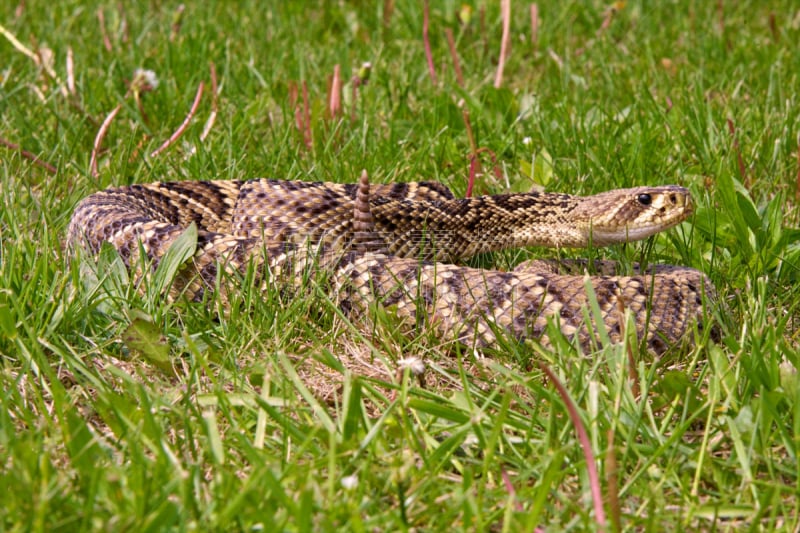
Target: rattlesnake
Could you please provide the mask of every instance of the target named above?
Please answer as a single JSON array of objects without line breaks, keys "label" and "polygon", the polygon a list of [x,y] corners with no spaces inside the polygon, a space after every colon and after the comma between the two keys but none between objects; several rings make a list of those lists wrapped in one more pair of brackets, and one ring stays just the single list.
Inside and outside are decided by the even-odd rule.
[{"label": "rattlesnake", "polygon": [[[304,272],[325,273],[323,282],[346,311],[365,311],[378,304],[408,326],[430,328],[445,342],[456,341],[468,347],[496,346],[499,336],[515,341],[534,337],[544,344],[550,344],[548,320],[588,351],[597,344],[598,317],[612,342],[618,342],[625,333],[624,309],[630,310],[638,339],[646,338],[648,349],[658,354],[685,338],[693,324],[703,328],[703,297],[714,293],[706,275],[688,267],[660,266],[634,276],[560,274],[538,261],[509,272],[460,266],[451,262],[482,252],[529,245],[561,247],[598,246],[641,239],[682,222],[693,212],[690,192],[679,186],[644,187],[617,190],[586,197],[537,192],[456,199],[445,186],[428,182],[370,186],[365,172],[357,185],[259,179],[247,181],[192,181],[148,184],[108,189],[89,196],[78,205],[69,225],[67,242],[97,253],[103,241],[112,243],[130,270],[141,267],[140,249],[155,266],[176,238],[193,222],[199,231],[192,275],[181,275],[173,291],[182,291],[199,300],[216,285],[220,267],[230,273],[241,272],[254,262],[263,283],[290,283]],[[588,310],[586,279],[594,291],[601,316]]]}]

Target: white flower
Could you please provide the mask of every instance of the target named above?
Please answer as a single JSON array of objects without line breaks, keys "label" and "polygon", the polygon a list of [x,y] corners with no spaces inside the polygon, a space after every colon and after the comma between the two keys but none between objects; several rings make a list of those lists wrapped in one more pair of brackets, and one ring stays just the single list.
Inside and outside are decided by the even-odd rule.
[{"label": "white flower", "polygon": [[343,488],[347,490],[352,490],[356,488],[358,484],[358,478],[356,474],[351,475],[343,477],[340,482]]},{"label": "white flower", "polygon": [[402,370],[407,368],[411,370],[412,374],[417,376],[423,374],[425,370],[425,364],[420,358],[416,357],[405,357],[407,358],[402,358],[397,361],[398,367]]},{"label": "white flower", "polygon": [[147,69],[136,69],[134,72],[133,79],[131,83],[132,86],[136,86],[142,88],[148,88],[149,90],[153,90],[157,88],[159,81],[154,71]]}]

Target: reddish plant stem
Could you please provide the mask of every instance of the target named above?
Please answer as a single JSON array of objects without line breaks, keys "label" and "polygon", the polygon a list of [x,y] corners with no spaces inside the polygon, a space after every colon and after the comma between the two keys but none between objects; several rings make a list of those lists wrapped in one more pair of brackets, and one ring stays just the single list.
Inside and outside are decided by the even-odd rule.
[{"label": "reddish plant stem", "polygon": [[217,95],[218,87],[217,74],[215,64],[212,60],[209,63],[210,78],[212,91],[212,108],[215,112],[218,109],[217,104]]},{"label": "reddish plant stem", "polygon": [[120,39],[123,44],[129,43],[130,34],[129,25],[128,26],[125,10],[122,2],[118,2],[117,5],[120,23],[121,38]]},{"label": "reddish plant stem", "polygon": [[[302,84],[302,92],[299,91],[298,86],[296,82],[291,82],[289,86],[289,92],[290,104],[295,110],[295,125],[299,133],[302,135],[304,144],[307,149],[311,149],[310,115],[308,105],[308,94],[305,80]],[[298,101],[302,98],[302,104]]]},{"label": "reddish plant stem", "polygon": [[502,172],[500,168],[497,164],[497,159],[495,154],[489,149],[484,147],[473,151],[470,156],[470,171],[468,181],[468,185],[465,197],[470,198],[474,190],[474,185],[476,180],[477,174],[481,169],[480,154],[485,152],[489,154],[493,166],[493,170],[495,177],[498,181],[502,180]]},{"label": "reddish plant stem", "polygon": [[717,4],[718,18],[720,32],[720,36],[724,41],[726,47],[729,51],[732,47],[732,44],[726,35],[725,28],[725,20],[724,5],[723,0],[718,0]]},{"label": "reddish plant stem", "polygon": [[617,4],[613,4],[606,9],[605,15],[601,25],[596,32],[596,36],[598,37],[604,33],[609,27],[617,11]]},{"label": "reddish plant stem", "polygon": [[102,7],[97,9],[97,16],[101,31],[102,38],[104,46],[109,53],[113,50],[112,44],[106,30],[105,23],[104,13]]},{"label": "reddish plant stem", "polygon": [[479,9],[479,22],[480,20],[479,29],[480,33],[483,43],[483,52],[487,53],[489,49],[489,40],[487,35],[486,24],[486,12],[485,5],[481,3],[481,7]]},{"label": "reddish plant stem", "polygon": [[736,134],[735,126],[731,118],[727,119],[727,123],[732,140],[734,149],[736,153],[738,169],[741,177],[744,181],[747,177],[746,168],[743,159],[738,141]]},{"label": "reddish plant stem", "polygon": [[151,153],[150,156],[152,158],[157,156],[168,148],[177,141],[180,137],[184,133],[196,112],[202,97],[204,88],[204,83],[201,81],[198,87],[193,104],[192,105],[189,112],[182,123],[174,133],[158,148]]},{"label": "reddish plant stem", "polygon": [[44,169],[49,173],[53,175],[57,174],[57,169],[52,165],[42,160],[32,153],[23,149],[18,145],[4,139],[0,137],[0,145],[6,146],[8,148],[19,153],[20,155],[29,160],[36,165]]},{"label": "reddish plant stem", "polygon": [[501,475],[505,486],[507,491],[515,501],[515,510],[521,513],[524,509],[521,503],[517,500],[516,493],[515,489],[510,479],[506,470],[501,468]]},{"label": "reddish plant stem", "polygon": [[126,97],[132,93],[135,103],[144,123],[149,126],[149,119],[141,100],[140,91],[138,90],[132,92],[129,88],[128,94],[127,92]]},{"label": "reddish plant stem", "polygon": [[473,153],[470,157],[470,164],[469,171],[468,184],[467,189],[465,195],[466,198],[471,198],[473,191],[477,173],[480,168],[480,162],[477,153]]},{"label": "reddish plant stem", "polygon": [[510,0],[501,0],[502,28],[501,50],[494,82],[494,87],[499,89],[502,85],[504,67],[507,56],[510,52],[510,21],[511,15]]},{"label": "reddish plant stem", "polygon": [[576,408],[569,395],[566,389],[549,367],[541,361],[539,366],[556,388],[564,403],[571,421],[576,431],[582,449],[586,464],[595,512],[598,531],[599,530],[603,531],[606,526],[606,519],[603,504],[598,473],[588,434],[581,420]]},{"label": "reddish plant stem", "polygon": [[469,113],[466,107],[466,103],[462,101],[462,114],[470,146],[470,163],[467,190],[464,197],[469,198],[472,196],[477,172],[480,170],[480,164],[477,147],[472,128]]},{"label": "reddish plant stem", "polygon": [[99,175],[97,160],[100,147],[107,133],[111,123],[121,109],[121,104],[118,104],[107,116],[101,125],[96,136],[90,158],[90,172],[93,178],[97,178]]},{"label": "reddish plant stem", "polygon": [[313,142],[310,119],[310,108],[307,84],[305,79],[302,84],[303,115],[303,136],[306,147],[310,150],[313,148]]},{"label": "reddish plant stem", "polygon": [[538,10],[538,5],[535,3],[530,4],[531,35],[531,42],[535,50],[538,45],[539,19]]},{"label": "reddish plant stem", "polygon": [[211,88],[211,96],[212,100],[211,105],[211,111],[200,136],[201,142],[205,140],[209,134],[215,122],[218,111],[218,102],[217,104],[218,92],[217,75],[215,65],[213,61],[209,61],[209,65]]},{"label": "reddish plant stem", "polygon": [[769,12],[768,22],[769,26],[774,42],[777,43],[780,41],[780,33],[779,33],[776,21],[776,16],[774,12]]},{"label": "reddish plant stem", "polygon": [[497,164],[497,159],[496,155],[493,151],[489,149],[484,147],[477,150],[478,155],[483,152],[488,153],[492,163],[493,167],[493,172],[497,180],[502,180],[502,171]]},{"label": "reddish plant stem", "polygon": [[472,154],[477,154],[477,146],[471,124],[470,117],[469,113],[466,107],[466,103],[462,102],[462,115],[464,119],[465,125],[466,130],[470,146],[470,150]]},{"label": "reddish plant stem", "polygon": [[384,0],[383,7],[383,13],[382,20],[383,26],[388,28],[390,26],[392,17],[394,10],[394,0]]},{"label": "reddish plant stem", "polygon": [[454,70],[455,72],[458,85],[463,88],[464,84],[463,75],[457,53],[453,33],[450,28],[446,28],[445,31],[449,49],[453,63]]},{"label": "reddish plant stem", "polygon": [[434,85],[438,84],[437,77],[433,60],[429,36],[429,4],[427,0],[424,1],[423,8],[423,40],[425,53],[429,71],[429,74]]},{"label": "reddish plant stem", "polygon": [[185,8],[185,4],[180,4],[176,9],[173,15],[173,20],[169,39],[171,42],[175,40],[181,30]]},{"label": "reddish plant stem", "polygon": [[335,118],[341,114],[341,97],[342,85],[340,64],[336,64],[334,67],[333,77],[331,81],[329,96],[329,105],[328,110],[331,119]]}]

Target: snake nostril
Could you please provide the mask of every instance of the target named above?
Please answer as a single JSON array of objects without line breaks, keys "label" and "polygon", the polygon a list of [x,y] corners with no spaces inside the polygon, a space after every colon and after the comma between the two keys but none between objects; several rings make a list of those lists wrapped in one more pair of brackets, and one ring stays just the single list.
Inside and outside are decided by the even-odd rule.
[{"label": "snake nostril", "polygon": [[645,206],[647,206],[651,205],[652,201],[652,199],[651,195],[646,193],[641,193],[643,194],[638,195],[637,199],[639,203]]}]

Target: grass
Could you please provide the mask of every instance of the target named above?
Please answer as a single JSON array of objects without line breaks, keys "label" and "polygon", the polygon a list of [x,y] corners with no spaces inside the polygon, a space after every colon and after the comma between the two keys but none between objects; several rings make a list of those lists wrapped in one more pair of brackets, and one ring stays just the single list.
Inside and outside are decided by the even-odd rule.
[{"label": "grass", "polygon": [[[800,440],[800,389],[797,385],[800,255],[798,224],[800,89],[800,11],[790,2],[627,2],[612,14],[605,2],[539,2],[537,39],[532,43],[529,5],[513,2],[509,52],[500,89],[494,87],[502,24],[499,5],[475,1],[466,24],[459,21],[460,2],[431,3],[429,35],[438,84],[432,84],[423,41],[421,3],[408,1],[333,3],[255,2],[152,3],[140,6],[29,0],[0,6],[5,34],[0,40],[0,138],[23,149],[0,148],[0,403],[0,504],[3,530],[485,530],[583,530],[603,527],[590,497],[593,484],[567,405],[574,404],[595,458],[608,530],[737,529],[796,529],[800,526],[798,444]],[[700,335],[696,346],[657,361],[634,348],[634,368],[620,345],[584,357],[565,342],[551,348],[505,343],[486,358],[444,352],[430,336],[402,336],[387,313],[372,331],[350,322],[310,279],[294,296],[276,287],[261,293],[246,276],[229,310],[163,298],[157,284],[138,289],[112,254],[102,252],[98,269],[68,259],[61,244],[76,201],[105,186],[160,180],[267,177],[352,182],[365,167],[374,181],[437,180],[464,194],[472,155],[476,153],[485,171],[475,186],[480,193],[544,188],[582,194],[631,185],[677,183],[691,188],[699,208],[692,222],[642,245],[594,251],[606,258],[683,264],[706,271],[718,289],[719,343]],[[201,81],[207,89],[185,134],[162,154],[148,158],[184,121]],[[329,115],[329,84],[337,63],[344,79],[342,116]],[[159,86],[135,97],[129,85],[138,67],[155,71]],[[100,124],[117,105],[121,108],[101,143],[96,177],[89,166]],[[477,258],[477,264],[505,267],[540,250]],[[366,60],[372,63],[371,77],[352,100],[352,77]],[[457,82],[444,30],[452,30],[464,83]],[[423,384],[400,364],[410,357],[426,362]],[[553,371],[571,400],[559,394],[538,365]],[[214,99],[218,113],[208,136],[200,139]],[[210,62],[216,68],[218,98],[210,97]],[[67,56],[73,57],[74,92],[68,88]],[[30,158],[55,166],[53,174]]]}]

